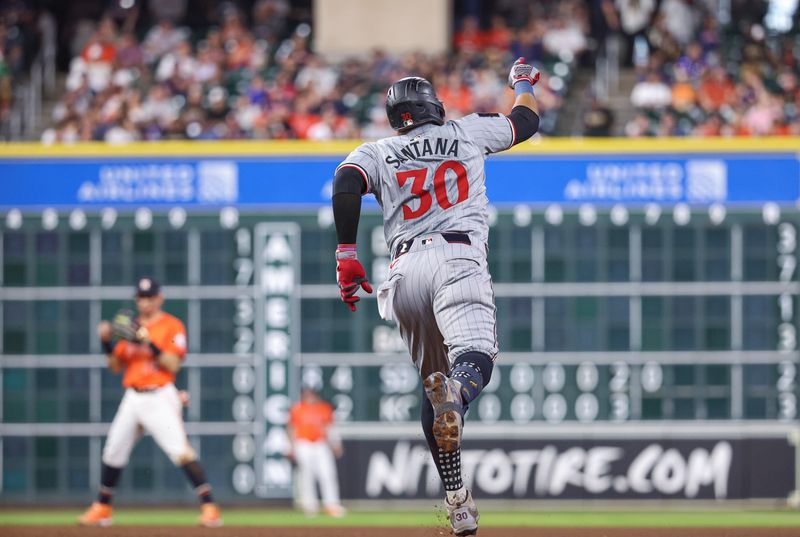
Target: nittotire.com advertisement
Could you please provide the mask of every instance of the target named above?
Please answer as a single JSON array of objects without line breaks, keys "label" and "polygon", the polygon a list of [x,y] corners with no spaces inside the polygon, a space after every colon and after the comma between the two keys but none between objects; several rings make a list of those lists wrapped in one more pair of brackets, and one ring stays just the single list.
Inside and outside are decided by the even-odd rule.
[{"label": "nittotire.com advertisement", "polygon": [[[481,439],[467,442],[462,451],[462,472],[466,482],[477,498],[520,499],[711,499],[786,498],[794,488],[794,447],[784,438],[722,438],[697,440],[687,439],[594,439],[590,441]],[[408,499],[439,498],[443,492],[426,443],[413,440],[348,440],[339,466],[343,497],[347,499]]]}]

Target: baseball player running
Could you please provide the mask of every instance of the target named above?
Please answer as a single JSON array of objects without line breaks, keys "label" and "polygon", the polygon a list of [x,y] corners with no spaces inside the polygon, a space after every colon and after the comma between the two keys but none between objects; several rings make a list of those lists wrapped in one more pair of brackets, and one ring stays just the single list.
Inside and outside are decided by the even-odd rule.
[{"label": "baseball player running", "polygon": [[337,278],[342,300],[355,312],[358,288],[373,292],[355,250],[362,195],[372,192],[383,210],[385,238],[393,257],[387,281],[378,289],[378,309],[384,320],[395,320],[423,379],[422,426],[446,494],[446,504],[454,534],[461,536],[477,533],[479,514],[470,491],[464,487],[461,474],[460,451],[463,420],[468,406],[489,382],[498,350],[494,298],[487,262],[488,221],[484,166],[486,155],[504,150],[533,136],[540,124],[532,88],[539,78],[539,72],[520,57],[512,67],[507,81],[517,96],[510,114],[475,114],[444,123],[445,111],[429,81],[416,77],[402,78],[389,88],[386,107],[390,124],[399,135],[358,146],[335,171],[332,202],[339,245],[336,250]]},{"label": "baseball player running", "polygon": [[183,469],[202,503],[199,524],[213,528],[222,525],[220,511],[214,503],[203,470],[187,438],[182,417],[183,402],[174,384],[175,378],[186,352],[186,332],[182,321],[161,310],[164,300],[159,284],[151,278],[141,278],[136,288],[136,305],[140,315],[136,319],[132,312],[120,311],[111,322],[103,321],[97,326],[101,342],[108,359],[108,367],[114,374],[124,370],[123,383],[126,390],[109,430],[102,456],[101,484],[98,498],[79,519],[80,525],[107,526],[112,523],[112,496],[123,467],[127,464],[133,447],[144,431],[150,433],[156,442],[175,464]]}]

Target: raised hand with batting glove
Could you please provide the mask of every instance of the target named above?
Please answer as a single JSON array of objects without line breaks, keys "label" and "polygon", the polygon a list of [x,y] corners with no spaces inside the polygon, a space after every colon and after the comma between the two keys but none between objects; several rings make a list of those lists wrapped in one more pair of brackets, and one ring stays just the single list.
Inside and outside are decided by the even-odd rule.
[{"label": "raised hand with batting glove", "polygon": [[529,64],[525,63],[524,57],[520,57],[514,63],[510,71],[508,79],[508,86],[516,91],[516,85],[521,82],[529,84],[531,88],[523,88],[529,92],[535,84],[539,81],[541,75],[538,69]]},{"label": "raised hand with batting glove", "polygon": [[367,279],[364,267],[357,258],[356,249],[355,244],[338,244],[335,254],[337,265],[337,282],[340,290],[341,298],[354,313],[357,309],[355,304],[361,299],[356,294],[360,286],[368,293],[372,293],[373,289]]}]

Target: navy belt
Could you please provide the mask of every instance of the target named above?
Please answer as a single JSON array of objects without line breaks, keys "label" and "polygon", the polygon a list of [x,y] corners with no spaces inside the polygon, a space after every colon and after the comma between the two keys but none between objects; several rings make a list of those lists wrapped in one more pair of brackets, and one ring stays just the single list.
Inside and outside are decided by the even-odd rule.
[{"label": "navy belt", "polygon": [[[469,236],[467,233],[459,232],[444,232],[439,233],[446,242],[451,243],[458,243],[471,245],[471,241]],[[394,259],[396,259],[400,256],[408,252],[416,239],[413,238],[399,243],[395,251]]]},{"label": "navy belt", "polygon": [[132,389],[138,393],[147,393],[154,392],[159,390],[164,386],[152,386],[148,387],[132,387]]}]

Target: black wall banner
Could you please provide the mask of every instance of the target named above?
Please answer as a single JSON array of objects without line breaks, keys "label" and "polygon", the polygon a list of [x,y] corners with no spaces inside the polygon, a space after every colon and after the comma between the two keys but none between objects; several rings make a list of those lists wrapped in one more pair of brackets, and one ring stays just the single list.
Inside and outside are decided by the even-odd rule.
[{"label": "black wall banner", "polygon": [[[471,440],[462,453],[462,468],[466,484],[472,488],[476,498],[521,499],[713,499],[786,498],[795,487],[794,447],[783,438],[657,439],[610,439],[574,440]],[[440,498],[443,493],[428,448],[421,440],[350,440],[345,443],[345,456],[338,462],[343,499],[407,499]]]}]

